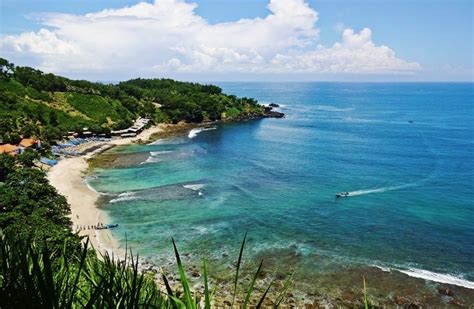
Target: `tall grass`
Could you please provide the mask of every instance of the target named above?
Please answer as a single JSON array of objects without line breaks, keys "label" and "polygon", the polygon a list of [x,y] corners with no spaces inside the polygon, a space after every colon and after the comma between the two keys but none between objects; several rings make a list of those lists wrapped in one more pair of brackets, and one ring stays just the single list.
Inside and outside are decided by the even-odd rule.
[{"label": "tall grass", "polygon": [[[67,252],[66,246],[53,252],[49,250],[46,244],[15,242],[8,237],[0,236],[0,308],[141,308],[211,308],[211,304],[216,304],[211,291],[206,262],[203,260],[203,273],[204,295],[196,291],[192,291],[176,243],[172,240],[180,281],[180,289],[183,293],[177,293],[178,287],[171,287],[165,273],[161,274],[164,285],[161,289],[154,277],[139,271],[138,256],[127,253],[122,262],[106,253],[98,256],[89,246],[88,240],[78,252]],[[245,295],[237,295],[237,285],[241,274],[240,270],[246,237],[241,246],[234,282],[233,300],[239,298],[243,300],[241,307],[246,308],[250,305],[260,308],[266,299],[273,282],[268,286],[258,302],[251,304],[251,299],[255,292],[255,283],[261,272],[263,260],[253,276],[248,286],[244,287]],[[273,307],[278,307],[282,301],[290,281],[287,281],[280,296],[275,299]]]}]

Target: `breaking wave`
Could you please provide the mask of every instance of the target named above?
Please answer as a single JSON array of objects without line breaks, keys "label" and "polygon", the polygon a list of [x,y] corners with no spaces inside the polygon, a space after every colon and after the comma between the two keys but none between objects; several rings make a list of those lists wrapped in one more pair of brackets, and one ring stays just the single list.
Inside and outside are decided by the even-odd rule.
[{"label": "breaking wave", "polygon": [[474,289],[474,282],[464,279],[454,275],[445,274],[441,274],[420,269],[412,268],[407,270],[397,269],[392,269],[396,271],[401,272],[411,277],[413,277],[432,281],[459,286],[471,289]]},{"label": "breaking wave", "polygon": [[190,189],[194,191],[198,191],[202,189],[205,185],[203,184],[186,184],[188,185],[183,185],[183,189],[184,188]]},{"label": "breaking wave", "polygon": [[119,194],[117,198],[110,200],[109,204],[110,203],[115,203],[119,202],[132,200],[136,199],[135,192],[125,192],[120,194]]},{"label": "breaking wave", "polygon": [[196,128],[191,130],[188,135],[188,139],[189,137],[190,139],[195,137],[201,132],[211,130],[215,130],[216,128],[217,127],[212,127],[210,128]]},{"label": "breaking wave", "polygon": [[153,156],[155,156],[163,154],[171,153],[174,151],[168,150],[164,150],[162,151],[152,151],[149,153]]}]

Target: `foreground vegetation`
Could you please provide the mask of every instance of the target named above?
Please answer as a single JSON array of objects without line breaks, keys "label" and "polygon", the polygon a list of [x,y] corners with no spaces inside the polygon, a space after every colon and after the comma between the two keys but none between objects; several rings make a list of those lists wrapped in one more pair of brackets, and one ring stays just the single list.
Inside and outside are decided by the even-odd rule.
[{"label": "foreground vegetation", "polygon": [[0,140],[6,143],[16,144],[20,135],[25,137],[34,136],[38,137],[43,141],[51,143],[62,138],[68,131],[81,132],[84,127],[96,134],[107,134],[112,130],[128,128],[137,117],[151,118],[154,123],[170,122],[175,123],[182,121],[193,122],[211,121],[225,119],[239,119],[264,115],[264,108],[251,98],[240,98],[222,93],[221,87],[176,81],[169,79],[136,79],[116,84],[97,83],[81,80],[73,80],[28,67],[17,66],[0,57]]},{"label": "foreground vegetation", "polygon": [[[192,291],[185,273],[176,244],[173,242],[181,286],[174,289],[169,285],[166,273],[161,274],[165,285],[161,290],[152,276],[139,271],[138,258],[129,253],[122,262],[106,254],[98,257],[88,247],[87,241],[80,251],[69,252],[65,246],[51,252],[47,245],[14,241],[10,237],[1,236],[0,241],[0,266],[1,308],[201,308],[211,308],[213,297],[207,273],[206,263],[203,262],[204,273],[203,280],[204,289],[203,293]],[[261,270],[261,264],[249,285],[245,289],[247,293],[240,298],[239,306],[246,309],[250,304],[250,298],[254,292],[255,282]],[[241,261],[245,240],[243,241],[236,271],[233,301],[235,301]],[[279,306],[290,284],[287,284],[273,303],[274,308]],[[261,307],[272,284],[270,284],[257,303],[253,305],[257,308]]]}]

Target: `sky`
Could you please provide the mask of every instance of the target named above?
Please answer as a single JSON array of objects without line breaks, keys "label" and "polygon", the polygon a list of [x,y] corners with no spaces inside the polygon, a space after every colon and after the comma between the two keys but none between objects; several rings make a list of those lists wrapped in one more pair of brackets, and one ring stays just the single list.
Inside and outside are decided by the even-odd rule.
[{"label": "sky", "polygon": [[472,0],[196,0],[150,0],[146,1],[118,0],[41,0],[1,0],[0,5],[0,57],[6,58],[17,65],[27,65],[72,78],[108,81],[116,81],[139,77],[169,77],[184,80],[207,81],[474,81],[473,31],[474,5]]}]

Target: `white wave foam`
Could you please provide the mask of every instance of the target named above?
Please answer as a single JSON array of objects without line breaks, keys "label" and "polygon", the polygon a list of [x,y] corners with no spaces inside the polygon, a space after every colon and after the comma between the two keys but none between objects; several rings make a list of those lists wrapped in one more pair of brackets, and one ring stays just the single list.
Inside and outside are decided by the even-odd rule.
[{"label": "white wave foam", "polygon": [[459,286],[471,289],[474,289],[474,282],[469,281],[454,275],[445,274],[441,274],[420,269],[411,268],[407,270],[397,269],[392,269],[401,272],[409,276],[422,279],[448,284]]},{"label": "white wave foam", "polygon": [[375,267],[383,271],[384,272],[390,272],[391,270],[390,268],[381,266],[379,265],[372,265]]},{"label": "white wave foam", "polygon": [[169,138],[165,139],[160,139],[155,141],[148,144],[146,145],[173,145],[180,144],[184,143],[184,140],[180,138]]},{"label": "white wave foam", "polygon": [[196,137],[198,133],[205,131],[211,130],[215,130],[217,128],[213,127],[210,127],[212,128],[196,128],[191,130],[188,135],[188,138],[192,138]]},{"label": "white wave foam", "polygon": [[120,198],[113,199],[108,203],[115,203],[125,201],[135,200],[137,198],[135,197],[124,197]]},{"label": "white wave foam", "polygon": [[129,191],[121,193],[117,196],[121,197],[134,196],[135,194],[135,192]]},{"label": "white wave foam", "polygon": [[349,192],[348,196],[355,196],[368,194],[377,193],[383,193],[383,192],[399,190],[407,188],[414,187],[418,184],[414,183],[410,183],[412,184],[407,184],[403,185],[386,187],[382,188],[373,189],[359,190]]},{"label": "white wave foam", "polygon": [[164,150],[162,151],[152,151],[149,153],[153,156],[157,156],[163,154],[170,153],[174,152],[170,150]]},{"label": "white wave foam", "polygon": [[156,140],[152,142],[147,144],[148,145],[159,145],[163,144],[163,139],[160,139]]},{"label": "white wave foam", "polygon": [[354,108],[339,108],[334,106],[322,105],[317,105],[313,107],[315,108],[314,109],[322,111],[335,112],[345,112],[354,110]]},{"label": "white wave foam", "polygon": [[124,192],[118,195],[118,197],[114,199],[110,200],[110,203],[115,203],[123,201],[127,201],[136,199],[135,192],[133,192],[127,191],[129,192]]},{"label": "white wave foam", "polygon": [[161,159],[153,156],[148,157],[145,161],[144,161],[139,164],[141,164],[156,163],[162,161]]},{"label": "white wave foam", "polygon": [[89,180],[90,179],[95,179],[98,177],[90,176],[88,178],[84,179],[84,182],[86,186],[87,186],[90,191],[94,192],[99,195],[106,196],[110,195],[112,194],[97,191],[97,190],[90,185]]},{"label": "white wave foam", "polygon": [[194,191],[198,191],[202,189],[205,185],[203,184],[189,184],[187,185],[183,185],[184,188],[190,189]]}]

